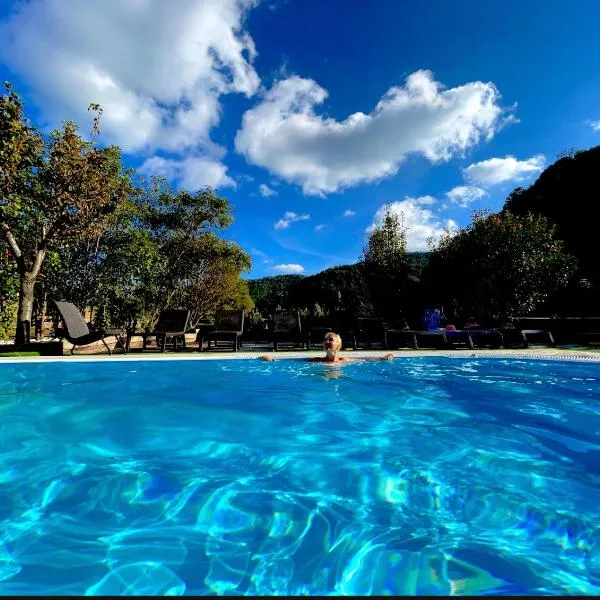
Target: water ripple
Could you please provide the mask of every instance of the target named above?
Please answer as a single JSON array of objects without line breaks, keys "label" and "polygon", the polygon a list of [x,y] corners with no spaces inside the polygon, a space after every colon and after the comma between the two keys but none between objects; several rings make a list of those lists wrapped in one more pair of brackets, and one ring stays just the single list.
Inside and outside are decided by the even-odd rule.
[{"label": "water ripple", "polygon": [[268,364],[247,360],[224,362],[97,363],[0,365],[0,591],[5,594],[106,595],[311,595],[600,594],[600,433],[600,377],[596,363],[453,359],[435,357],[379,363],[352,363],[336,369],[295,360]]}]

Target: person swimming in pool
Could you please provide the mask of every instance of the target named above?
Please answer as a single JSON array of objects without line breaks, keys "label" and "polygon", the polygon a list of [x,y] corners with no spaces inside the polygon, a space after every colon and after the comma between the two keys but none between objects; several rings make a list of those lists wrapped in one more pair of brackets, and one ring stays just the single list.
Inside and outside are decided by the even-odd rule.
[{"label": "person swimming in pool", "polygon": [[[325,357],[313,357],[307,358],[308,361],[313,362],[336,363],[345,362],[383,360],[391,360],[395,358],[394,354],[388,353],[380,357],[375,357],[355,358],[340,356],[338,354],[341,349],[342,343],[341,337],[337,333],[329,332],[325,336],[323,346],[325,353]],[[271,361],[275,360],[274,356],[264,355],[260,357],[262,360]]]}]

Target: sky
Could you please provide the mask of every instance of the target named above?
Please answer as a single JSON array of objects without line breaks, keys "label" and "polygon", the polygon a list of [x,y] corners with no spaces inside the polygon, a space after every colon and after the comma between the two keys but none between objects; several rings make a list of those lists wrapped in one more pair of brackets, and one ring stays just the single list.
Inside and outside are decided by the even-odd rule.
[{"label": "sky", "polygon": [[91,130],[89,103],[103,105],[102,142],[119,144],[128,164],[144,174],[164,176],[178,188],[193,191],[209,185],[234,205],[235,223],[224,236],[240,244],[252,257],[251,278],[294,272],[311,275],[329,267],[357,262],[371,229],[382,217],[387,202],[408,227],[408,251],[427,250],[427,239],[437,239],[444,229],[468,226],[474,210],[498,211],[513,188],[528,185],[564,150],[589,148],[600,143],[600,35],[600,3],[596,0],[413,1],[283,0],[0,0],[0,78],[10,81],[26,103],[27,116],[39,127],[49,131],[65,120],[77,120],[83,132]]}]

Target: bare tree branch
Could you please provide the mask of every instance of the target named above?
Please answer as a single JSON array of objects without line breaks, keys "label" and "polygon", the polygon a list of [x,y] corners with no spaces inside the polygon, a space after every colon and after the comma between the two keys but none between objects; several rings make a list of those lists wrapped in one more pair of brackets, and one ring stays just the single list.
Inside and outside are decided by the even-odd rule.
[{"label": "bare tree branch", "polygon": [[16,240],[11,232],[9,227],[5,222],[0,223],[0,227],[4,233],[4,235],[15,257],[19,263],[23,262],[23,258],[22,253]]}]

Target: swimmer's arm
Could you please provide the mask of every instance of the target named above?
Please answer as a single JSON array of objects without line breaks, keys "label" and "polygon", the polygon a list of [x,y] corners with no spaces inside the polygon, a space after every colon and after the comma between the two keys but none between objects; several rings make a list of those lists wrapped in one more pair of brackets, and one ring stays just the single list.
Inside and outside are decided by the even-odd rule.
[{"label": "swimmer's arm", "polygon": [[275,357],[268,355],[262,355],[258,357],[261,360],[270,362],[275,361]]},{"label": "swimmer's arm", "polygon": [[390,360],[393,360],[396,356],[392,353],[388,353],[384,355],[376,357],[366,357],[362,360],[369,361]]}]

